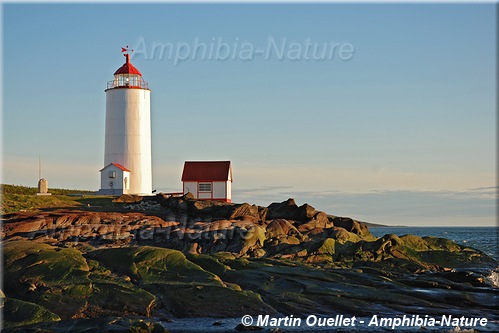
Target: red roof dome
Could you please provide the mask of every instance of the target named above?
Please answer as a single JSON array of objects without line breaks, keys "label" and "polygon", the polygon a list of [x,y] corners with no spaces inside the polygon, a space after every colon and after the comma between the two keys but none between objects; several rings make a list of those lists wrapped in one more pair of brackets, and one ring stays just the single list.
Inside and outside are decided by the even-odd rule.
[{"label": "red roof dome", "polygon": [[139,70],[130,63],[129,54],[124,54],[125,58],[126,56],[126,61],[124,65],[119,68],[114,74],[114,75],[123,74],[134,74],[142,76],[142,75]]}]

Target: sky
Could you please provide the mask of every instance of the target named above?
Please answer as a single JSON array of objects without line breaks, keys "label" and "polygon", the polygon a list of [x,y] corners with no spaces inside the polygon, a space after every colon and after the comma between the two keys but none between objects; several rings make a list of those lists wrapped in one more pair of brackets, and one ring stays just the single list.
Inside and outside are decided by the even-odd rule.
[{"label": "sky", "polygon": [[48,179],[49,187],[98,190],[104,157],[105,87],[125,60],[119,49],[127,45],[135,51],[131,59],[151,88],[153,188],[164,192],[180,192],[182,167],[185,160],[231,160],[233,168],[233,202],[247,202],[267,206],[293,197],[298,205],[307,203],[328,213],[374,223],[417,226],[495,226],[497,193],[496,170],[497,13],[494,3],[343,4],[339,3],[236,4],[114,3],[49,4],[5,3],[2,7],[3,36],[2,183],[37,186],[40,155],[42,177]]}]

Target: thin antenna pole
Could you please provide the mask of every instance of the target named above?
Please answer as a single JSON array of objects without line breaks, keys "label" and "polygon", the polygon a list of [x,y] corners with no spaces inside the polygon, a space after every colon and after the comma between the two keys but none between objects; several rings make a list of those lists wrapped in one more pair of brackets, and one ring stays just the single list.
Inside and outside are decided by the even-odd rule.
[{"label": "thin antenna pole", "polygon": [[41,158],[39,154],[39,181],[41,178]]}]

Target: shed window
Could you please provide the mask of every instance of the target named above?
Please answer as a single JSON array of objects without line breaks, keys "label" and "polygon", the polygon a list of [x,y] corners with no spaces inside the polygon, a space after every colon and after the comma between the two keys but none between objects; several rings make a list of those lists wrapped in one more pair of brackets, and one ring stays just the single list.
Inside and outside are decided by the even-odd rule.
[{"label": "shed window", "polygon": [[212,183],[200,183],[199,182],[198,187],[199,192],[212,192]]},{"label": "shed window", "polygon": [[109,178],[116,178],[116,171],[109,171]]}]

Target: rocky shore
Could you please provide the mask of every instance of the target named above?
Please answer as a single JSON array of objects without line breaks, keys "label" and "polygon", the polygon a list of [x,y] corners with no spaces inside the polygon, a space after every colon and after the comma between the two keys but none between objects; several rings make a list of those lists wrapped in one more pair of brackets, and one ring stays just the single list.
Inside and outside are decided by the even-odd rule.
[{"label": "rocky shore", "polygon": [[486,277],[485,273],[498,268],[498,263],[480,251],[440,238],[388,234],[380,238],[373,237],[366,225],[350,218],[331,216],[306,204],[299,206],[291,199],[264,207],[253,205],[194,200],[192,196],[174,197],[161,194],[153,197],[122,196],[115,201],[123,206],[117,211],[87,210],[59,210],[34,213],[27,212],[4,215],[2,230],[4,258],[4,277],[3,296],[4,326],[7,332],[58,332],[91,330],[95,331],[162,332],[166,329],[157,322],[196,317],[235,318],[246,314],[319,315],[343,314],[365,316],[382,313],[405,314],[475,316],[498,321],[498,288]]}]

